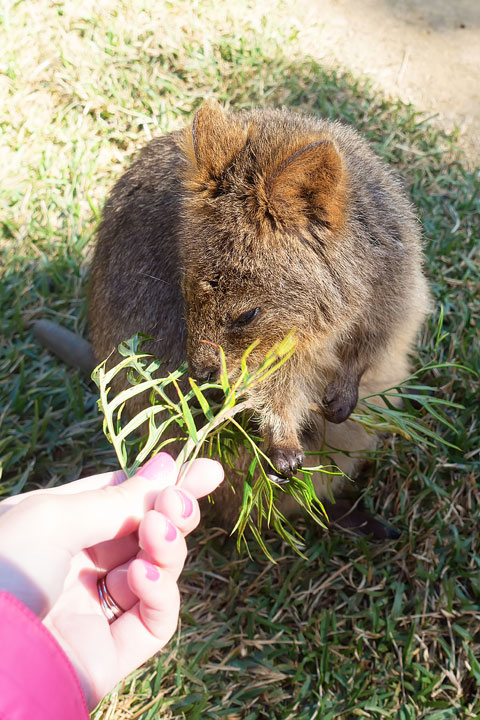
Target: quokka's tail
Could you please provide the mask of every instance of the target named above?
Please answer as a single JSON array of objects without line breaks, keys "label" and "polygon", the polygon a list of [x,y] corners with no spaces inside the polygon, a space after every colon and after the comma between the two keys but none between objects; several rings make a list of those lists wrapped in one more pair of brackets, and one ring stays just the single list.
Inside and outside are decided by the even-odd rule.
[{"label": "quokka's tail", "polygon": [[55,323],[48,320],[38,320],[33,325],[34,334],[39,343],[67,364],[84,372],[90,374],[97,364],[95,358],[92,347],[89,342],[80,336]]}]

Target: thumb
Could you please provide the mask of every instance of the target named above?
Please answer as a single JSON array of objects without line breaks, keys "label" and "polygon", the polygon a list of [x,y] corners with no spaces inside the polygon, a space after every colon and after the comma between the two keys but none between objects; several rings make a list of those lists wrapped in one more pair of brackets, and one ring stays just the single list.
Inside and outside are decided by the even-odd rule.
[{"label": "thumb", "polygon": [[0,585],[20,599],[42,618],[59,598],[73,556],[81,550],[103,541],[129,534],[135,530],[146,512],[151,509],[160,490],[168,485],[173,485],[177,478],[177,469],[174,460],[165,453],[159,453],[134,477],[120,485],[111,485],[98,489],[67,495],[56,495],[39,492],[31,495],[9,510],[0,519]]},{"label": "thumb", "polygon": [[[49,542],[65,549],[72,555],[84,549],[105,541],[126,536],[136,531],[145,514],[154,508],[157,496],[165,487],[177,484],[178,468],[173,458],[165,452],[160,452],[150,460],[131,478],[116,485],[109,485],[93,490],[66,495],[51,495],[39,494],[25,500],[6,514],[2,522],[13,520],[15,513],[23,512],[21,533],[27,524],[30,529],[29,536],[32,540],[35,536],[35,527],[40,530],[43,543]],[[186,474],[184,485],[197,498],[212,492],[223,479],[223,469],[217,461],[202,458],[194,461]],[[20,529],[18,522],[13,524],[13,531]]]},{"label": "thumb", "polygon": [[[99,489],[71,495],[56,496],[59,502],[56,512],[60,518],[54,527],[54,539],[65,537],[68,549],[72,554],[84,548],[92,546],[104,541],[128,535],[136,530],[147,512],[153,509],[159,492],[168,486],[175,485],[178,480],[178,468],[172,457],[164,451],[156,455],[148,462],[131,478],[117,485],[109,485]],[[206,458],[198,458],[184,471],[182,487],[189,490],[196,499],[211,493],[222,482],[224,475],[222,466],[217,461]]]},{"label": "thumb", "polygon": [[167,486],[175,484],[178,472],[174,459],[166,453],[159,453],[153,458],[130,479],[117,485],[108,485],[98,489],[66,495],[38,493],[27,498],[5,514],[0,525],[0,536],[10,537],[10,543],[25,541],[27,528],[30,547],[34,550],[37,539],[43,545],[54,545],[67,551],[72,555],[83,549],[103,541],[130,534],[135,531],[147,511],[153,508],[158,493]]},{"label": "thumb", "polygon": [[72,554],[103,541],[125,536],[135,531],[146,513],[153,508],[158,493],[166,487],[176,483],[178,470],[174,460],[168,453],[160,452],[136,472],[133,477],[119,484],[106,486],[101,488],[76,494],[51,497],[48,501],[54,501],[51,512],[55,511],[56,522],[50,526],[50,532],[55,540],[63,539],[63,543]]}]

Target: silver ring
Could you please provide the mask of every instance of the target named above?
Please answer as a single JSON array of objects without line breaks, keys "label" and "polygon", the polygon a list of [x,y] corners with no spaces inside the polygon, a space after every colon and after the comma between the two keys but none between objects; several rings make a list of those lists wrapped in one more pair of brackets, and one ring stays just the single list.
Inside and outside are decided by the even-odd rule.
[{"label": "silver ring", "polygon": [[100,577],[97,582],[97,586],[100,603],[102,610],[109,624],[113,623],[119,616],[123,614],[123,609],[118,606],[108,591],[106,583],[106,576]]}]

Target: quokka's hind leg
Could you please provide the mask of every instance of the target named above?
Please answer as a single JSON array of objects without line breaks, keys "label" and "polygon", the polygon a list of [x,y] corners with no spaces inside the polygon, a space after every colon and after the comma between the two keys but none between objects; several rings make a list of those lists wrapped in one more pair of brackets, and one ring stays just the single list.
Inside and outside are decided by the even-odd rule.
[{"label": "quokka's hind leg", "polygon": [[[313,455],[306,455],[304,467],[322,465],[340,469],[347,478],[319,471],[314,473],[313,479],[318,497],[325,503],[329,519],[337,525],[362,535],[370,535],[376,539],[384,539],[398,536],[398,532],[384,523],[380,518],[374,518],[365,511],[352,492],[355,488],[352,482],[377,446],[379,437],[375,432],[368,431],[359,423],[349,419],[342,423],[336,424],[326,421],[319,415],[314,415],[310,429],[303,437],[303,446],[306,451],[323,451]],[[381,392],[402,382],[409,374],[407,353],[411,343],[411,333],[406,332],[395,340],[373,368],[364,375],[360,384],[359,393],[360,398]],[[293,514],[298,511],[298,506],[291,498],[287,498],[282,508],[286,513]],[[369,402],[382,405],[381,397],[372,397]]]},{"label": "quokka's hind leg", "polygon": [[323,502],[330,523],[343,530],[348,531],[360,536],[369,537],[374,540],[380,540],[395,539],[400,536],[400,532],[396,529],[381,519],[372,515],[364,508],[360,499],[354,501],[350,498],[339,497],[334,503],[327,501]]},{"label": "quokka's hind leg", "polygon": [[[423,277],[418,278],[418,291],[412,298],[411,312],[407,313],[405,323],[401,326],[387,348],[379,357],[375,365],[366,372],[361,381],[359,391],[359,398],[370,396],[369,402],[380,406],[384,405],[382,398],[377,394],[399,385],[410,375],[409,356],[419,328],[429,308],[428,293]],[[321,432],[326,447],[337,448],[329,457],[347,476],[353,480],[363,465],[368,454],[376,449],[379,438],[376,433],[369,432],[358,423],[350,420],[337,425],[326,422]],[[363,535],[371,534],[376,539],[398,537],[398,532],[384,523],[381,519],[373,518],[359,505],[343,498],[342,493],[345,488],[345,483],[338,480],[331,485],[331,490],[337,497],[337,503],[332,503],[326,498],[328,512],[334,523]],[[325,494],[328,489],[328,476],[320,474],[316,481],[319,495]],[[401,401],[400,397],[396,400],[390,396],[388,401],[398,405]],[[317,461],[322,462],[321,455]],[[342,454],[341,450],[349,451]]]}]

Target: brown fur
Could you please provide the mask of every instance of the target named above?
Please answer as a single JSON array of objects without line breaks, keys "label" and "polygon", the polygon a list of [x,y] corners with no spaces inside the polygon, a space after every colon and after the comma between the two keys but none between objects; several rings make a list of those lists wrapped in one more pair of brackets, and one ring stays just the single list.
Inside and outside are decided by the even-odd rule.
[{"label": "brown fur", "polygon": [[[348,418],[360,394],[375,392],[402,380],[408,372],[407,357],[428,306],[428,294],[423,273],[420,235],[415,216],[399,182],[353,129],[336,123],[283,110],[253,110],[227,115],[215,104],[205,104],[197,113],[192,127],[151,141],[116,185],[106,205],[92,268],[90,311],[93,346],[98,360],[105,358],[120,341],[140,330],[156,338],[151,348],[172,369],[187,357],[192,373],[200,377],[219,373],[219,356],[214,344],[224,347],[229,372],[234,375],[244,350],[256,339],[261,340],[251,360],[259,363],[268,349],[294,328],[298,344],[293,358],[256,390],[252,398],[268,454],[280,472],[289,477],[302,462],[303,449],[318,449],[326,442],[335,447],[354,451],[374,447],[376,439]],[[349,474],[354,472],[357,460],[338,454],[331,457]],[[259,311],[251,321],[243,324],[237,319],[258,307]],[[325,493],[326,475],[318,478],[320,492]]]}]

